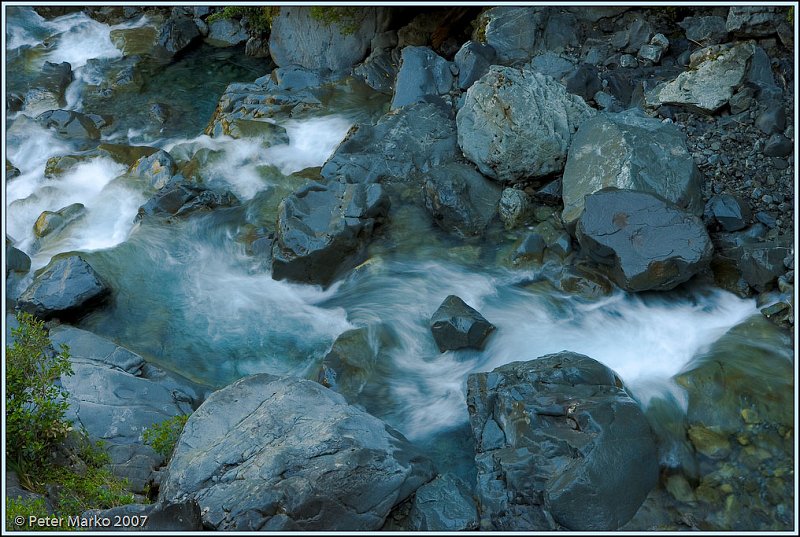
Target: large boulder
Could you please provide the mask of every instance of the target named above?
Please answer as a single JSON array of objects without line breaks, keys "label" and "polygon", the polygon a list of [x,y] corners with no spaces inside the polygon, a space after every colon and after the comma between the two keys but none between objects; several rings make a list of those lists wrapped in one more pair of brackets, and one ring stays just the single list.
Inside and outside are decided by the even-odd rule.
[{"label": "large boulder", "polygon": [[481,234],[497,213],[501,190],[499,186],[486,178],[469,165],[457,162],[451,162],[434,168],[428,172],[423,192],[426,207],[438,225],[444,229],[465,236]]},{"label": "large boulder", "polygon": [[696,51],[691,55],[690,68],[671,81],[660,84],[646,94],[646,101],[649,106],[680,105],[706,113],[714,113],[724,106],[731,98],[738,87],[744,82],[755,47],[751,41],[734,45],[715,45]]},{"label": "large boulder", "polygon": [[532,58],[536,50],[537,41],[540,36],[545,17],[544,9],[540,7],[520,7],[504,6],[489,9],[480,15],[477,26],[477,37],[479,41],[492,47],[496,52],[497,62],[504,65],[518,65],[526,62]]},{"label": "large boulder", "polygon": [[611,189],[604,189],[586,197],[584,211],[577,223],[576,236],[583,250],[597,263],[608,266],[612,277],[621,288],[633,292],[652,290],[670,290],[709,266],[713,252],[713,247],[705,227],[699,218],[685,212],[667,200],[646,192]]},{"label": "large boulder", "polygon": [[582,123],[595,113],[580,97],[567,93],[566,88],[550,77],[535,72],[507,67],[492,66],[489,72],[467,90],[464,104],[457,114],[458,143],[466,157],[477,165],[484,175],[502,182],[513,182],[524,178],[548,175],[562,170],[574,134]]},{"label": "large boulder", "polygon": [[391,95],[397,74],[397,63],[395,59],[394,50],[398,42],[397,33],[393,31],[388,31],[375,36],[372,41],[370,54],[364,61],[353,69],[353,75],[361,79],[373,89],[379,92]]},{"label": "large boulder", "polygon": [[[310,69],[330,73],[344,73],[364,59],[367,54],[372,38],[387,29],[389,14],[388,9],[377,7],[344,8],[338,7],[315,8],[305,7],[290,7],[284,6],[272,19],[269,47],[272,58],[277,65],[281,67],[294,64]],[[332,10],[322,16],[315,16],[313,12],[315,10]]]},{"label": "large boulder", "polygon": [[28,255],[11,244],[7,242],[6,245],[6,254],[5,258],[6,264],[6,273],[13,272],[25,273],[29,271],[31,266],[31,260]]},{"label": "large boulder", "polygon": [[295,192],[282,201],[279,207],[276,237],[272,253],[272,274],[275,279],[288,279],[300,282],[327,285],[344,270],[354,267],[363,260],[363,251],[376,226],[386,214],[388,209],[388,199],[381,184],[351,184],[335,181],[328,184],[311,184]]},{"label": "large boulder", "polygon": [[248,40],[248,34],[239,21],[231,18],[232,19],[218,19],[208,24],[208,34],[205,38],[205,42],[213,46],[220,47],[228,47],[238,45]]},{"label": "large boulder", "polygon": [[45,61],[40,74],[25,94],[24,98],[26,111],[35,113],[47,110],[57,109],[66,106],[65,91],[74,78],[70,63],[64,62],[57,64]]},{"label": "large boulder", "polygon": [[412,531],[435,531],[450,532],[476,530],[478,526],[478,512],[469,487],[460,479],[452,474],[448,473],[437,477],[417,490],[409,514],[409,526]]},{"label": "large boulder", "polygon": [[186,181],[169,181],[156,195],[139,208],[135,221],[139,221],[147,217],[157,217],[169,219],[176,217],[184,217],[195,212],[212,210],[221,207],[230,207],[238,204],[239,200],[229,191],[220,192],[196,185]]},{"label": "large boulder", "polygon": [[392,508],[433,477],[432,464],[398,432],[380,420],[347,403],[342,396],[312,381],[260,374],[244,378],[211,395],[189,419],[178,442],[160,491],[160,501],[196,500],[201,507],[204,525],[215,530],[272,531],[362,531],[379,529]]},{"label": "large boulder", "polygon": [[452,90],[454,79],[451,69],[452,64],[437,54],[428,47],[411,46],[403,48],[401,56],[401,64],[396,80],[391,108],[396,109],[411,104],[445,96]]},{"label": "large boulder", "polygon": [[678,128],[632,111],[616,114],[600,114],[584,123],[575,135],[564,170],[562,185],[563,210],[562,215],[564,222],[571,226],[580,217],[586,196],[606,187],[652,192],[661,196],[697,215],[702,214],[703,204],[701,188],[702,176],[686,146],[685,138]]},{"label": "large boulder", "polygon": [[496,327],[488,321],[476,310],[465,303],[460,297],[453,295],[448,295],[432,316],[430,322],[432,334],[440,351],[455,350],[467,348],[480,350],[484,347],[486,339],[495,331]]},{"label": "large boulder", "polygon": [[490,46],[472,41],[466,41],[456,54],[454,58],[454,63],[458,70],[458,75],[457,84],[460,89],[465,90],[486,73],[494,60],[496,56],[494,49]]},{"label": "large boulder", "polygon": [[361,182],[369,183],[390,179],[396,179],[403,182],[415,179],[435,166],[455,160],[460,153],[457,143],[455,120],[448,108],[430,103],[418,103],[386,114],[374,125],[361,124],[354,126],[322,168],[321,174],[328,181],[342,176],[348,182],[356,183]]},{"label": "large boulder", "polygon": [[72,421],[76,428],[84,428],[92,442],[102,441],[106,444],[105,448],[111,459],[110,466],[113,473],[119,477],[128,479],[130,490],[143,491],[152,477],[153,470],[164,463],[164,457],[142,442],[142,434],[145,429],[178,415],[188,414],[192,410],[188,404],[177,400],[169,390],[152,381],[136,376],[106,364],[84,359],[73,362],[74,375],[61,377],[62,385],[69,394],[66,418]]},{"label": "large boulder", "polygon": [[161,56],[172,57],[187,48],[202,37],[200,32],[192,17],[176,8],[162,27],[156,41],[156,50]]},{"label": "large boulder", "polygon": [[134,375],[139,376],[145,363],[143,358],[127,349],[119,346],[108,340],[90,332],[67,325],[58,325],[49,330],[50,340],[55,348],[66,344],[69,348],[72,363],[84,362],[96,365],[102,365]]},{"label": "large boulder", "polygon": [[477,489],[482,530],[509,531],[536,531],[562,529],[577,531],[613,531],[627,522],[636,512],[658,480],[658,464],[654,436],[640,407],[628,394],[612,370],[587,356],[565,351],[525,362],[513,362],[486,373],[471,374],[467,381],[467,403],[475,441],[478,472]]},{"label": "large boulder", "polygon": [[71,255],[53,261],[37,275],[28,288],[23,292],[18,301],[19,308],[42,318],[61,317],[70,317],[84,313],[92,307],[102,302],[111,291],[91,266],[80,255]]}]

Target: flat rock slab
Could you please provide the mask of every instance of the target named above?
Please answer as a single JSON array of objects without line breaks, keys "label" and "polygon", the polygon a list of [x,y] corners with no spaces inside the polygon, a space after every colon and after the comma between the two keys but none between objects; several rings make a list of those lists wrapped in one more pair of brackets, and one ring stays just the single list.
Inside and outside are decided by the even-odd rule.
[{"label": "flat rock slab", "polygon": [[189,419],[177,445],[160,492],[160,501],[182,501],[194,498],[200,505],[205,526],[217,530],[301,530],[352,531],[380,529],[391,509],[433,477],[431,462],[410,445],[402,435],[380,420],[347,403],[342,396],[313,381],[260,374],[244,378],[212,394]]},{"label": "flat rock slab", "polygon": [[633,292],[652,290],[669,290],[686,281],[709,266],[713,252],[713,246],[704,225],[698,217],[689,214],[664,199],[645,192],[605,189],[586,197],[585,209],[577,223],[576,236],[584,251],[599,264],[609,266],[611,276],[621,288]]},{"label": "flat rock slab", "polygon": [[93,333],[67,325],[59,325],[49,330],[50,340],[55,348],[66,344],[69,348],[70,356],[73,362],[77,360],[92,363],[96,365],[104,364],[110,367],[138,376],[145,363],[144,359],[135,353]]},{"label": "flat rock slab", "polygon": [[19,308],[42,318],[77,315],[102,301],[110,292],[110,289],[88,263],[79,255],[73,255],[52,262],[38,275],[20,297],[18,303]]},{"label": "flat rock slab", "polygon": [[496,328],[476,310],[468,305],[460,298],[454,295],[449,295],[431,317],[431,331],[440,351],[455,350],[464,348],[483,349],[486,339]]},{"label": "flat rock slab", "polygon": [[658,463],[653,433],[640,407],[628,394],[612,370],[585,355],[564,351],[529,361],[509,363],[492,371],[469,375],[467,382],[467,403],[476,446],[477,482],[481,531],[534,531],[563,529],[577,531],[613,531],[627,522],[635,513],[658,480]]}]

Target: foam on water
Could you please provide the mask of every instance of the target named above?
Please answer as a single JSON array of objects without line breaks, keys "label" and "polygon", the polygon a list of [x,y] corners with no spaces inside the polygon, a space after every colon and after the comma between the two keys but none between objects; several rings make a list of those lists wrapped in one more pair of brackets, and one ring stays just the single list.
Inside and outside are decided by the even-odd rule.
[{"label": "foam on water", "polygon": [[278,167],[282,173],[287,175],[311,167],[320,166],[330,157],[346,135],[353,123],[345,117],[337,115],[331,115],[322,117],[303,120],[290,120],[280,125],[286,129],[290,140],[288,144],[277,145],[269,148],[265,151],[265,157],[268,162]]}]

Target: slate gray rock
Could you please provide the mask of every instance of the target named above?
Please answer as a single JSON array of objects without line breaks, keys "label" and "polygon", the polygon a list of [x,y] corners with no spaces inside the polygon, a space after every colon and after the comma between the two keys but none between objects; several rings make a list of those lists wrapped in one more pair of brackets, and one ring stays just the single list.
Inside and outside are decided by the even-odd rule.
[{"label": "slate gray rock", "polygon": [[116,476],[128,479],[131,491],[142,492],[151,477],[152,470],[164,462],[164,458],[142,442],[142,434],[145,429],[174,416],[191,413],[191,409],[188,404],[176,400],[169,390],[151,381],[103,364],[86,360],[73,363],[74,376],[61,376],[62,384],[69,395],[66,418],[72,420],[76,428],[85,428],[92,443],[102,440],[111,459],[110,469]]},{"label": "slate gray rock", "polygon": [[100,132],[96,124],[91,117],[81,113],[70,110],[62,110],[49,110],[37,116],[36,121],[44,127],[52,129],[61,137],[70,140],[83,141],[87,142],[92,141],[96,141],[100,139]]},{"label": "slate gray rock", "polygon": [[763,151],[764,155],[771,157],[782,157],[790,155],[794,150],[794,143],[789,139],[780,133],[775,133],[767,140]]},{"label": "slate gray rock", "polygon": [[205,42],[216,47],[229,47],[238,45],[247,41],[249,36],[247,32],[242,26],[240,21],[231,18],[229,19],[222,18],[213,21],[208,24],[208,34],[205,38]]},{"label": "slate gray rock", "polygon": [[533,215],[534,206],[533,202],[533,198],[522,190],[509,187],[504,189],[501,194],[498,211],[501,219],[507,229],[515,228],[525,223],[528,218]]},{"label": "slate gray rock", "polygon": [[501,192],[499,186],[486,178],[470,166],[462,163],[452,162],[434,168],[426,174],[427,178],[423,190],[425,205],[437,224],[445,230],[454,232],[464,237],[481,234],[497,213]]},{"label": "slate gray rock", "polygon": [[684,29],[687,39],[695,42],[700,43],[704,46],[716,44],[726,41],[727,35],[726,22],[724,18],[717,16],[690,16],[683,19],[678,25]]},{"label": "slate gray rock", "polygon": [[694,214],[702,215],[703,205],[701,188],[702,176],[686,146],[685,137],[675,125],[664,123],[633,110],[618,114],[603,113],[585,122],[574,136],[562,177],[563,221],[570,227],[580,217],[586,196],[606,187],[652,192],[665,198]]},{"label": "slate gray rock", "polygon": [[397,75],[391,107],[392,110],[411,104],[445,96],[453,89],[454,78],[450,68],[452,64],[437,54],[428,47],[410,46],[403,49],[401,55],[401,64]]},{"label": "slate gray rock", "polygon": [[[285,6],[280,8],[280,12],[272,18],[269,47],[272,58],[279,67],[295,64],[310,69],[330,73],[344,73],[363,60],[367,54],[372,38],[388,28],[389,10],[379,7],[364,7],[352,16],[346,14],[338,21],[326,21],[313,17],[309,7],[291,7]],[[344,31],[347,26],[353,26],[355,31]]]},{"label": "slate gray rock", "polygon": [[97,365],[104,365],[136,376],[140,375],[142,368],[145,363],[144,359],[131,351],[93,333],[67,325],[59,325],[50,329],[49,336],[54,347],[65,345],[69,346],[71,361],[76,362],[85,362]]},{"label": "slate gray rock", "polygon": [[202,37],[198,28],[192,17],[184,14],[173,11],[173,12],[162,27],[157,38],[157,50],[160,55],[168,57],[172,57],[187,48]]},{"label": "slate gray rock", "polygon": [[456,54],[453,61],[458,69],[458,75],[457,84],[460,89],[464,90],[468,89],[471,85],[485,74],[496,57],[495,51],[491,46],[472,41],[466,41]]},{"label": "slate gray rock", "polygon": [[789,245],[775,239],[767,239],[753,233],[755,225],[743,231],[728,233],[720,233],[716,235],[715,242],[718,252],[716,257],[733,265],[738,273],[747,285],[758,292],[768,291],[774,287],[776,280],[786,271],[783,260],[790,251]]},{"label": "slate gray rock", "polygon": [[735,35],[741,37],[762,37],[772,35],[776,33],[779,25],[785,22],[786,12],[786,8],[779,7],[757,6],[734,6],[730,8],[726,22],[726,30]]},{"label": "slate gray rock", "polygon": [[16,167],[10,162],[6,159],[5,163],[6,175],[6,181],[10,181],[20,176],[21,174],[20,170]]},{"label": "slate gray rock", "polygon": [[130,174],[145,178],[151,187],[157,189],[163,188],[176,173],[176,163],[170,154],[163,150],[159,150],[148,156],[144,156],[137,160],[130,168]]},{"label": "slate gray rock", "polygon": [[727,194],[711,196],[706,206],[706,213],[712,221],[719,224],[724,231],[736,231],[745,228],[749,224],[751,216],[751,212],[748,204],[739,197]]},{"label": "slate gray rock", "polygon": [[36,113],[46,110],[58,109],[66,106],[65,91],[74,78],[70,63],[64,62],[57,64],[45,61],[40,74],[30,86],[24,96],[24,105],[27,113]]},{"label": "slate gray rock", "polygon": [[525,235],[519,245],[514,251],[512,260],[515,262],[531,259],[541,262],[547,245],[544,238],[538,233],[532,232]]},{"label": "slate gray rock", "polygon": [[577,223],[576,236],[583,250],[597,263],[609,267],[611,276],[620,287],[631,292],[654,290],[669,290],[690,279],[697,273],[708,267],[713,253],[713,246],[704,225],[698,217],[688,214],[667,200],[646,192],[611,189],[604,189],[586,197],[584,211]]},{"label": "slate gray rock", "polygon": [[528,177],[537,177],[562,171],[573,135],[584,121],[594,115],[594,111],[580,97],[567,93],[564,87],[553,79],[535,72],[507,67],[492,66],[489,72],[467,90],[465,102],[457,114],[458,142],[464,154],[486,176],[502,182],[513,182]]},{"label": "slate gray rock", "polygon": [[781,133],[785,130],[786,124],[786,117],[782,103],[778,102],[773,102],[768,104],[762,112],[760,112],[756,119],[755,124],[761,131],[768,135],[777,133]]},{"label": "slate gray rock", "polygon": [[503,6],[492,8],[482,13],[478,20],[477,27],[483,29],[483,37],[480,41],[492,47],[496,53],[496,61],[502,65],[519,65],[531,59],[536,51],[537,38],[540,36],[545,17],[540,7],[519,7]]},{"label": "slate gray rock", "polygon": [[744,80],[747,73],[748,63],[754,52],[754,46],[750,41],[732,46],[716,45],[694,52],[691,57],[690,68],[671,81],[660,84],[646,94],[647,106],[657,107],[663,105],[681,105],[707,113],[714,113],[724,106]]},{"label": "slate gray rock", "polygon": [[418,103],[386,114],[375,125],[359,124],[351,130],[322,168],[321,176],[329,181],[342,177],[348,183],[370,183],[388,180],[407,182],[420,178],[422,174],[441,164],[453,161],[460,157],[457,141],[455,120],[448,108],[429,103]]},{"label": "slate gray rock", "polygon": [[387,31],[373,37],[370,55],[360,64],[353,69],[353,75],[361,79],[373,89],[379,92],[391,95],[393,90],[398,71],[398,67],[393,50],[397,45],[397,33],[393,31]]},{"label": "slate gray rock", "polygon": [[568,92],[579,96],[586,101],[591,100],[597,92],[601,91],[603,87],[597,67],[587,63],[582,63],[578,68],[564,76],[563,81]]},{"label": "slate gray rock", "polygon": [[49,235],[57,233],[85,215],[86,211],[85,206],[80,203],[75,203],[62,208],[57,211],[43,211],[34,223],[33,229],[34,235],[38,238],[43,238]]},{"label": "slate gray rock", "polygon": [[342,396],[313,381],[260,374],[244,378],[212,394],[189,419],[179,440],[160,490],[159,501],[196,500],[200,506],[205,527],[221,531],[296,530],[354,531],[379,529],[392,508],[433,477],[432,464],[399,433],[380,420],[346,403]]},{"label": "slate gray rock", "polygon": [[158,191],[155,196],[139,208],[135,221],[140,221],[146,217],[159,217],[163,218],[184,217],[196,212],[212,210],[221,207],[230,207],[238,204],[239,200],[229,191],[219,192],[179,180],[174,181],[181,176],[174,176],[172,181]]},{"label": "slate gray rock", "polygon": [[478,512],[469,487],[460,479],[452,474],[448,474],[438,476],[433,480],[417,489],[414,500],[409,513],[409,526],[412,531],[439,531],[448,532],[477,530],[478,526]]},{"label": "slate gray rock", "polygon": [[636,512],[658,480],[658,463],[654,436],[640,407],[628,394],[612,370],[587,356],[565,351],[524,362],[513,362],[488,373],[472,373],[467,380],[467,404],[476,447],[477,483],[481,531],[536,531],[562,529],[577,531],[613,531],[627,522]]},{"label": "slate gray rock", "polygon": [[342,394],[349,402],[354,402],[369,382],[373,374],[380,367],[381,353],[382,349],[392,343],[393,339],[391,332],[384,325],[370,325],[345,331],[336,338],[329,352],[325,355],[318,373],[317,381],[324,386]]},{"label": "slate gray rock", "polygon": [[77,254],[52,260],[44,270],[36,276],[28,288],[23,292],[18,301],[18,308],[45,319],[53,317],[68,318],[82,314],[93,307],[98,305],[109,295],[111,290],[89,264]]},{"label": "slate gray rock", "polygon": [[434,313],[431,318],[431,331],[438,347],[441,352],[466,348],[482,350],[488,337],[496,328],[476,310],[468,305],[460,298],[454,295],[449,295]]},{"label": "slate gray rock", "polygon": [[7,243],[6,246],[6,254],[5,258],[6,264],[6,272],[12,272],[25,273],[29,271],[31,266],[31,259],[26,253]]},{"label": "slate gray rock", "polygon": [[363,261],[363,251],[374,230],[388,211],[388,199],[382,186],[378,184],[351,184],[335,181],[328,184],[313,184],[303,187],[286,198],[280,203],[276,235],[272,255],[272,277],[279,280],[286,279],[301,282],[328,285],[343,271],[353,267]]}]

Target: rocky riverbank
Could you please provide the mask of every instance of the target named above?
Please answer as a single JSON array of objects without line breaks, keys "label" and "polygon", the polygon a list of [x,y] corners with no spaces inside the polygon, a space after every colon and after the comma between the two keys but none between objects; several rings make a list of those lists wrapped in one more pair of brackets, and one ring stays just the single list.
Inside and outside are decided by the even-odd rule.
[{"label": "rocky riverbank", "polygon": [[[10,236],[6,236],[7,325],[19,309],[51,321],[51,339],[71,347],[77,375],[60,379],[70,395],[70,416],[92,439],[109,442],[112,471],[154,502],[115,508],[112,514],[151,514],[158,529],[321,531],[383,530],[442,531],[786,530],[794,527],[793,447],[795,132],[793,12],[784,7],[661,7],[257,8],[39,8],[9,12],[15,29],[7,60],[21,66],[9,80],[6,176]],[[612,306],[602,321],[612,329],[621,299],[646,308],[671,300],[731,322],[676,336],[691,343],[656,388],[605,361],[641,334],[623,325],[611,350],[582,346],[544,350],[524,330],[552,319],[553,341],[566,322],[580,334],[592,331],[586,313]],[[141,440],[144,428],[182,414],[190,418],[170,458],[159,455]],[[102,35],[103,55],[69,62],[47,50],[64,44],[72,26]],[[663,335],[635,351],[635,361],[653,371],[673,357]],[[437,403],[409,418],[411,397]],[[440,401],[455,402],[456,414],[437,416]],[[48,153],[33,149],[36,136],[51,140]]]}]

